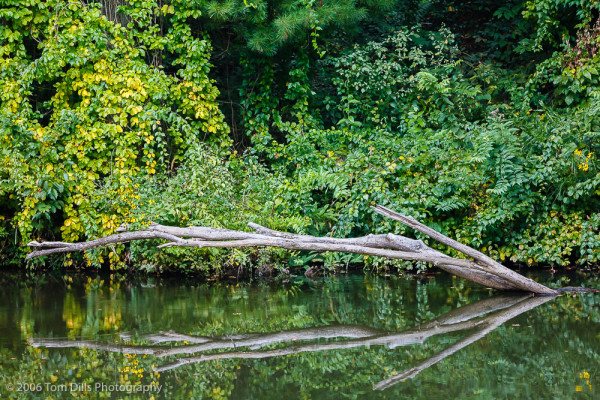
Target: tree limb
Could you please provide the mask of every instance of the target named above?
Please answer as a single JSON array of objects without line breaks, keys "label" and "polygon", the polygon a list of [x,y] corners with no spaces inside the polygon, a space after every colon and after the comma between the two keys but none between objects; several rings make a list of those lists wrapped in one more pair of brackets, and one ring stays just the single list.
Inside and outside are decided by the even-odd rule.
[{"label": "tree limb", "polygon": [[401,222],[466,255],[476,259],[474,261],[449,257],[427,246],[421,241],[393,234],[368,235],[356,238],[342,238],[318,237],[275,231],[251,222],[247,224],[256,232],[247,232],[209,227],[173,227],[152,223],[145,231],[125,232],[86,242],[76,243],[54,242],[30,242],[29,246],[36,249],[27,256],[28,259],[45,255],[87,250],[92,248],[138,240],[163,239],[169,241],[158,246],[162,248],[177,246],[203,248],[237,248],[270,246],[291,250],[314,251],[334,251],[429,263],[457,276],[491,288],[506,290],[521,290],[537,293],[554,295],[558,293],[501,265],[485,255],[442,234],[422,224],[411,217],[404,216],[382,206],[376,206],[373,210],[385,216]]},{"label": "tree limb", "polygon": [[486,266],[485,270],[490,273],[508,281],[519,289],[526,291],[531,291],[536,293],[545,294],[556,295],[557,291],[546,287],[509,269],[482,253],[468,246],[454,240],[432,229],[421,223],[412,217],[400,214],[381,205],[372,207],[374,211],[384,216],[398,221],[430,237],[435,240],[464,254],[475,259],[479,265]]}]

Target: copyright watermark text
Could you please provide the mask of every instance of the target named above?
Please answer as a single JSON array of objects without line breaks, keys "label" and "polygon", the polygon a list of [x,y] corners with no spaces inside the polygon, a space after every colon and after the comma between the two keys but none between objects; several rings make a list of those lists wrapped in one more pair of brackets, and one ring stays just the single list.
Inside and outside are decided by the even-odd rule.
[{"label": "copyright watermark text", "polygon": [[73,383],[63,384],[46,382],[44,383],[18,383],[14,384],[10,383],[6,385],[6,390],[13,392],[100,392],[112,392],[135,393],[154,393],[159,394],[162,389],[162,385],[154,384],[145,385],[123,384],[116,384],[96,383],[92,384],[86,383]]}]

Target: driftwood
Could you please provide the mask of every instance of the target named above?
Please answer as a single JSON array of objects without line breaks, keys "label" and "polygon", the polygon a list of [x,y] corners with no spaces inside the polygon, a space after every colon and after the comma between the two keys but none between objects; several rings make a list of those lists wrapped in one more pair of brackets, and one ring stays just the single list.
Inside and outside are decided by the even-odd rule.
[{"label": "driftwood", "polygon": [[521,275],[503,266],[477,250],[456,241],[424,225],[413,218],[399,214],[385,207],[379,205],[373,208],[377,213],[400,222],[465,255],[474,259],[474,261],[450,257],[427,246],[420,240],[416,240],[393,234],[369,235],[357,238],[337,238],[308,236],[275,231],[253,223],[247,225],[256,232],[247,232],[208,227],[190,227],[184,228],[152,224],[144,231],[139,231],[119,233],[91,241],[76,243],[31,241],[28,245],[35,249],[26,258],[31,258],[51,254],[81,251],[112,244],[129,242],[134,240],[163,239],[169,241],[157,247],[162,248],[175,246],[205,248],[234,248],[268,246],[276,247],[292,250],[319,251],[334,251],[368,255],[396,259],[427,262],[457,276],[491,288],[505,290],[518,290],[556,296],[558,292]]},{"label": "driftwood", "polygon": [[[423,343],[430,337],[461,331],[475,331],[446,349],[421,362],[415,366],[388,378],[374,385],[374,390],[383,390],[401,381],[413,378],[426,369],[480,339],[507,321],[553,299],[548,296],[510,295],[501,295],[482,300],[451,311],[431,321],[402,332],[387,332],[367,327],[344,325],[317,327],[271,333],[256,333],[215,337],[209,337],[186,335],[170,331],[135,337],[136,341],[141,339],[153,344],[149,346],[101,343],[96,341],[31,338],[29,344],[35,347],[58,348],[84,348],[128,354],[150,355],[160,358],[209,352],[213,353],[196,355],[180,358],[168,364],[154,367],[157,372],[169,371],[189,364],[222,359],[262,359],[311,352],[336,350],[378,345],[394,348]],[[259,349],[276,344],[288,346],[272,350],[259,351]],[[309,342],[324,339],[341,339],[347,339],[323,343],[313,343]],[[121,334],[122,339],[129,340],[134,338],[128,334]],[[167,346],[157,346],[158,343],[171,343]],[[170,347],[175,343],[191,343]]]}]

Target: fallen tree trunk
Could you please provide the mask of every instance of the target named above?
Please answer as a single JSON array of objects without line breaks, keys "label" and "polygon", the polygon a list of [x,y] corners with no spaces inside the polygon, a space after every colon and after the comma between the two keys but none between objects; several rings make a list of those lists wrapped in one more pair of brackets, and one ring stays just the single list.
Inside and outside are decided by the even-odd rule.
[{"label": "fallen tree trunk", "polygon": [[393,234],[369,235],[357,238],[344,238],[318,237],[281,232],[272,230],[253,223],[247,224],[256,232],[246,232],[208,227],[190,227],[184,228],[152,224],[144,231],[125,232],[86,242],[75,243],[31,241],[28,245],[36,249],[27,256],[28,259],[45,255],[89,250],[93,248],[136,240],[163,239],[169,241],[157,247],[162,248],[175,246],[204,248],[208,247],[221,248],[234,248],[270,246],[291,250],[318,251],[333,251],[369,255],[394,259],[426,262],[450,273],[490,288],[505,290],[517,290],[550,295],[558,295],[557,291],[544,286],[505,267],[478,251],[454,240],[422,224],[413,218],[402,215],[382,206],[375,206],[374,210],[384,216],[398,221],[474,259],[474,261],[449,257],[427,246],[420,240],[416,240]]}]

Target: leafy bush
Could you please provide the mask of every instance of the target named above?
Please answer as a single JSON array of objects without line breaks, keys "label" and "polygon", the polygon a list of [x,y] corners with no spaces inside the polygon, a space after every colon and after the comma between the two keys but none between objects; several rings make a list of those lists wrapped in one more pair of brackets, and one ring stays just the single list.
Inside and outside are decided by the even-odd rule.
[{"label": "leafy bush", "polygon": [[[243,230],[248,230],[247,223],[252,222],[282,230],[301,230],[308,222],[307,218],[280,214],[278,199],[273,198],[272,191],[281,184],[279,178],[269,173],[257,161],[255,157],[232,155],[225,159],[203,146],[197,146],[186,152],[186,160],[174,175],[157,174],[149,180],[142,179],[135,185],[137,191],[129,206],[132,211],[127,221],[132,229],[144,229],[150,221],[170,226],[207,226]],[[183,272],[200,271],[209,273],[218,271],[223,267],[239,266],[246,267],[259,263],[275,266],[283,257],[289,257],[288,252],[275,249],[265,250],[256,249],[223,251],[212,249],[205,250],[174,248],[157,250],[154,242],[131,244],[130,257],[138,264]]]},{"label": "leafy bush", "polygon": [[[310,234],[346,237],[378,232],[409,233],[406,229],[373,213],[369,207],[378,202],[419,218],[430,226],[501,259],[536,265],[593,264],[600,260],[599,80],[597,4],[562,0],[449,3],[409,1],[400,5],[394,1],[321,3],[310,1],[276,4],[269,1],[191,2],[132,2],[110,10],[94,2],[87,4],[31,0],[24,3],[11,0],[0,6],[0,159],[0,246],[7,247],[17,227],[20,245],[33,238],[74,240],[87,239],[112,233],[122,222],[140,228],[152,221],[174,225],[207,225],[241,229],[251,220],[275,228]],[[87,262],[99,266],[107,257],[116,268],[129,258],[149,267],[168,266],[186,270],[214,270],[223,265],[275,264],[287,256],[302,266],[318,260],[332,267],[362,260],[358,256],[326,254],[318,257],[274,250],[227,251],[171,249],[157,254],[151,242],[89,252]],[[239,155],[230,151],[231,142],[221,109],[228,114]],[[382,5],[396,8],[385,16],[374,11]],[[219,54],[211,58],[211,41],[218,44]],[[388,267],[387,263],[365,259],[371,266]],[[468,19],[482,10],[476,22]]]},{"label": "leafy bush", "polygon": [[469,77],[452,49],[450,33],[444,30],[438,32],[399,32],[381,42],[358,46],[346,55],[327,63],[335,68],[332,82],[338,93],[327,102],[336,126],[326,129],[295,124],[273,124],[286,134],[281,141],[263,141],[261,148],[275,170],[286,175],[285,185],[279,189],[278,198],[295,214],[308,216],[312,223],[307,229],[311,234],[353,236],[375,232],[406,231],[372,214],[369,208],[372,204],[381,203],[419,218],[425,223],[502,260],[532,264],[567,265],[572,262],[593,263],[598,262],[598,250],[592,250],[600,238],[597,214],[600,204],[600,175],[596,155],[598,151],[599,101],[593,100],[576,110],[562,110],[549,108],[529,109],[518,103],[502,103],[489,95],[509,81],[496,82],[496,87],[487,89],[477,72]]},{"label": "leafy bush", "polygon": [[203,140],[217,147],[229,146],[228,129],[216,104],[217,90],[207,75],[209,67],[210,43],[202,33],[194,32],[183,22],[196,12],[182,1],[160,9],[154,1],[133,4],[119,8],[119,16],[127,22],[127,26],[106,18],[98,4],[56,1],[4,2],[0,15],[5,22],[0,29],[0,50],[2,67],[0,71],[0,159],[0,203],[12,210],[5,218],[20,230],[22,244],[39,237],[49,239],[58,235],[69,241],[106,235],[113,232],[131,211],[122,205],[134,196],[133,183],[162,171],[169,171],[182,162],[185,150]]}]

